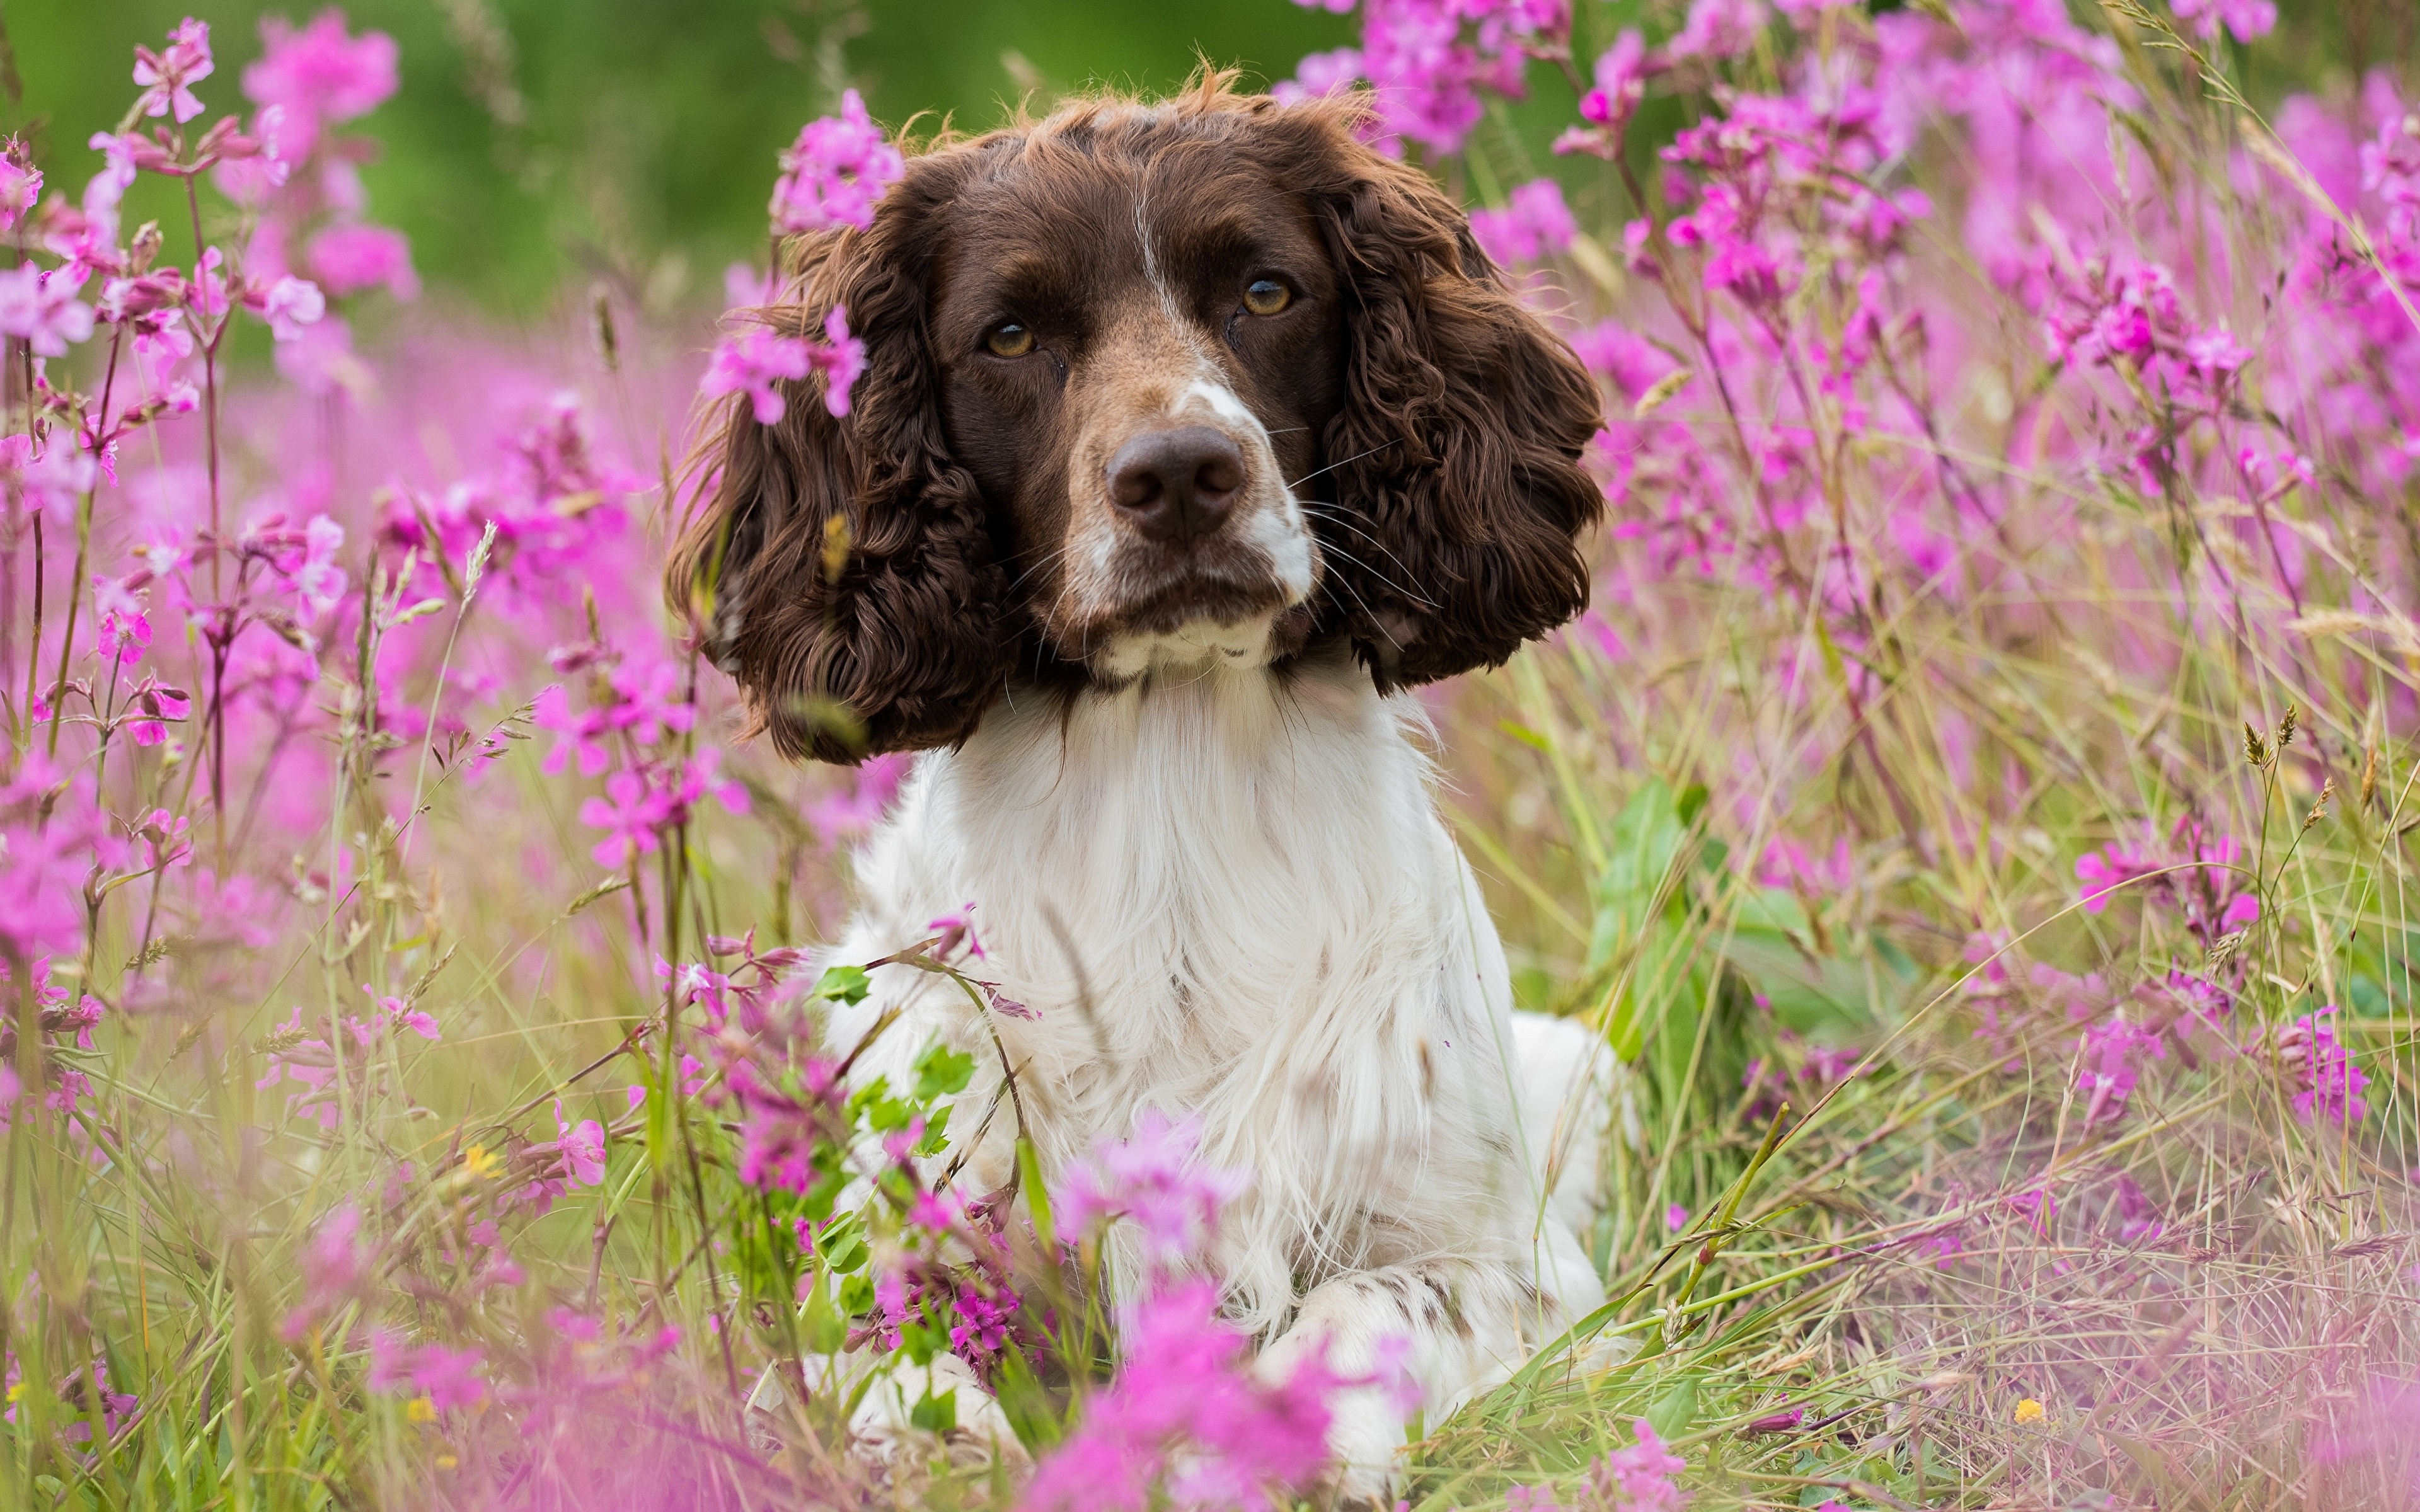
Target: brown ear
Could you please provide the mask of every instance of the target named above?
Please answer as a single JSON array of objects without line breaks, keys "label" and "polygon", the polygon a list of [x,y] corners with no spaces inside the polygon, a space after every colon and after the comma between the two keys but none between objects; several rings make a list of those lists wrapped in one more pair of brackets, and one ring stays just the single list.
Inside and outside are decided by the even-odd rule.
[{"label": "brown ear", "polygon": [[1347,291],[1349,342],[1346,401],[1323,438],[1333,478],[1322,531],[1349,634],[1382,689],[1435,681],[1475,667],[1501,665],[1520,645],[1575,616],[1587,603],[1590,576],[1575,539],[1603,511],[1602,491],[1577,464],[1582,448],[1602,424],[1599,393],[1571,349],[1513,298],[1470,237],[1464,215],[1422,172],[1378,155],[1339,130],[1338,177],[1312,198]]},{"label": "brown ear", "polygon": [[946,454],[925,329],[928,239],[915,234],[933,192],[915,170],[885,198],[873,227],[812,245],[782,304],[764,313],[783,334],[822,333],[824,314],[837,303],[867,349],[847,418],[830,415],[818,382],[786,384],[786,412],[776,424],[758,424],[744,393],[721,403],[702,504],[673,550],[665,586],[674,612],[696,625],[709,657],[743,686],[752,719],[783,755],[851,764],[876,753],[947,746],[964,739],[1004,684],[1011,656],[996,619],[1005,585],[975,481]]}]

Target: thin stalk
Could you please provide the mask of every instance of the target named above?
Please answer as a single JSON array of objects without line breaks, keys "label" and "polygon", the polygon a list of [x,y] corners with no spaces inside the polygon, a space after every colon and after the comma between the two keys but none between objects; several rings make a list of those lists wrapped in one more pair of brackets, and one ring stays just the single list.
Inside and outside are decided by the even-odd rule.
[{"label": "thin stalk", "polygon": [[[77,543],[67,609],[62,625],[62,642],[54,688],[61,699],[61,706],[54,708],[46,755],[55,759],[60,729],[64,722],[64,691],[71,664],[76,618],[81,605],[81,593],[88,557],[93,509],[99,483],[85,491],[78,503]],[[122,346],[123,327],[113,328],[110,352],[90,448],[96,467],[100,464],[106,445],[108,410]]]}]

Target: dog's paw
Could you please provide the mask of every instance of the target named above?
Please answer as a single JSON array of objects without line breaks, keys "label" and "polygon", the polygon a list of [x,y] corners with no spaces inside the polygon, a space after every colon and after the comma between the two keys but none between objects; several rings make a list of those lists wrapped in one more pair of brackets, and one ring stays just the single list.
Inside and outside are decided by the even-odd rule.
[{"label": "dog's paw", "polygon": [[1395,1405],[1382,1393],[1365,1388],[1340,1394],[1334,1403],[1327,1442],[1332,1462],[1323,1487],[1331,1506],[1390,1508],[1402,1479],[1400,1456],[1404,1444],[1404,1424]]}]

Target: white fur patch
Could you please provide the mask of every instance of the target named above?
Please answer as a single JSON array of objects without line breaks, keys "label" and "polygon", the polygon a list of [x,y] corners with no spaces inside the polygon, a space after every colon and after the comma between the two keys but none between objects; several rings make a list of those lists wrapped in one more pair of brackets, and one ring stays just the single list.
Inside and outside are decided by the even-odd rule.
[{"label": "white fur patch", "polygon": [[[1508,967],[1474,878],[1432,803],[1418,702],[1382,698],[1344,654],[1323,655],[1286,678],[1228,665],[1215,631],[1190,641],[1213,655],[1200,674],[1079,694],[1071,710],[1038,696],[996,704],[963,748],[925,754],[858,864],[863,903],[833,959],[869,961],[922,939],[928,920],[973,903],[988,978],[1039,1018],[985,1023],[955,986],[905,967],[877,968],[871,996],[829,1026],[830,1042],[848,1045],[891,1009],[904,1015],[861,1061],[856,1075],[902,1075],[936,1038],[974,1056],[979,1068],[954,1128],[973,1129],[998,1092],[1002,1054],[1016,1066],[1025,1126],[1051,1180],[1101,1138],[1125,1136],[1142,1108],[1201,1119],[1203,1160],[1249,1171],[1253,1184],[1223,1218],[1215,1257],[1235,1318],[1268,1340],[1263,1363],[1275,1371],[1326,1343],[1331,1369],[1366,1372],[1388,1339],[1412,1335],[1407,1358],[1434,1423],[1604,1299],[1579,1238],[1593,1187],[1595,1138],[1610,1113],[1575,1026],[1526,1025],[1512,1011]],[[1357,1466],[1345,1488],[1365,1496],[1386,1486],[1402,1425],[1374,1393],[1338,1411],[1329,1446]],[[1001,1116],[973,1150],[964,1180],[982,1190],[1008,1180],[1018,1128]],[[1111,1230],[1111,1262],[1131,1275],[1131,1238]]]},{"label": "white fur patch", "polygon": [[1207,620],[1192,621],[1170,632],[1120,636],[1093,661],[1096,671],[1110,681],[1122,681],[1150,672],[1220,666],[1255,669],[1266,665],[1273,615],[1256,615],[1233,625],[1221,625]]},{"label": "white fur patch", "polygon": [[1265,443],[1266,432],[1256,417],[1226,385],[1197,378],[1185,389],[1178,407],[1181,414],[1185,401],[1198,399],[1204,403],[1218,418],[1232,426],[1249,430],[1250,435]]},{"label": "white fur patch", "polygon": [[1313,583],[1315,557],[1312,541],[1297,503],[1289,493],[1280,506],[1259,510],[1249,526],[1247,538],[1268,558],[1274,574],[1285,592],[1287,608],[1302,603],[1309,595]]}]

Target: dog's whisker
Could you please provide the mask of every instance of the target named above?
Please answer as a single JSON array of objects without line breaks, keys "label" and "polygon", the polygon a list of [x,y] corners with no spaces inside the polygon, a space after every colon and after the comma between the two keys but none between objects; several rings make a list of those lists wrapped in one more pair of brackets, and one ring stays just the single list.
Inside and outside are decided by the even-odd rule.
[{"label": "dog's whisker", "polygon": [[[1433,609],[1437,607],[1435,603],[1419,591],[1397,582],[1355,557],[1342,547],[1328,542],[1324,548],[1380,582],[1416,601],[1421,608]],[[1364,603],[1362,607],[1366,612],[1369,607]]]},{"label": "dog's whisker", "polygon": [[1399,439],[1391,439],[1376,446],[1329,464],[1287,484],[1287,487],[1291,489],[1334,470],[1375,454],[1396,443]]},{"label": "dog's whisker", "polygon": [[[1361,529],[1346,517],[1307,504],[1302,506],[1306,514],[1347,530],[1374,546],[1409,577],[1416,577],[1409,565],[1392,551],[1380,537]],[[1388,585],[1419,600],[1424,606],[1434,608],[1435,603],[1416,588],[1398,583],[1354,556],[1331,541],[1326,547]]]},{"label": "dog's whisker", "polygon": [[1344,607],[1335,596],[1335,588],[1341,586],[1351,594],[1362,616],[1380,632],[1399,653],[1405,649],[1349,580],[1332,578],[1323,579],[1322,591],[1341,611]]},{"label": "dog's whisker", "polygon": [[1059,548],[1045,554],[1009,584],[1007,591],[1012,593],[1033,574],[1065,558],[1073,549],[1072,544],[1063,544]]}]

